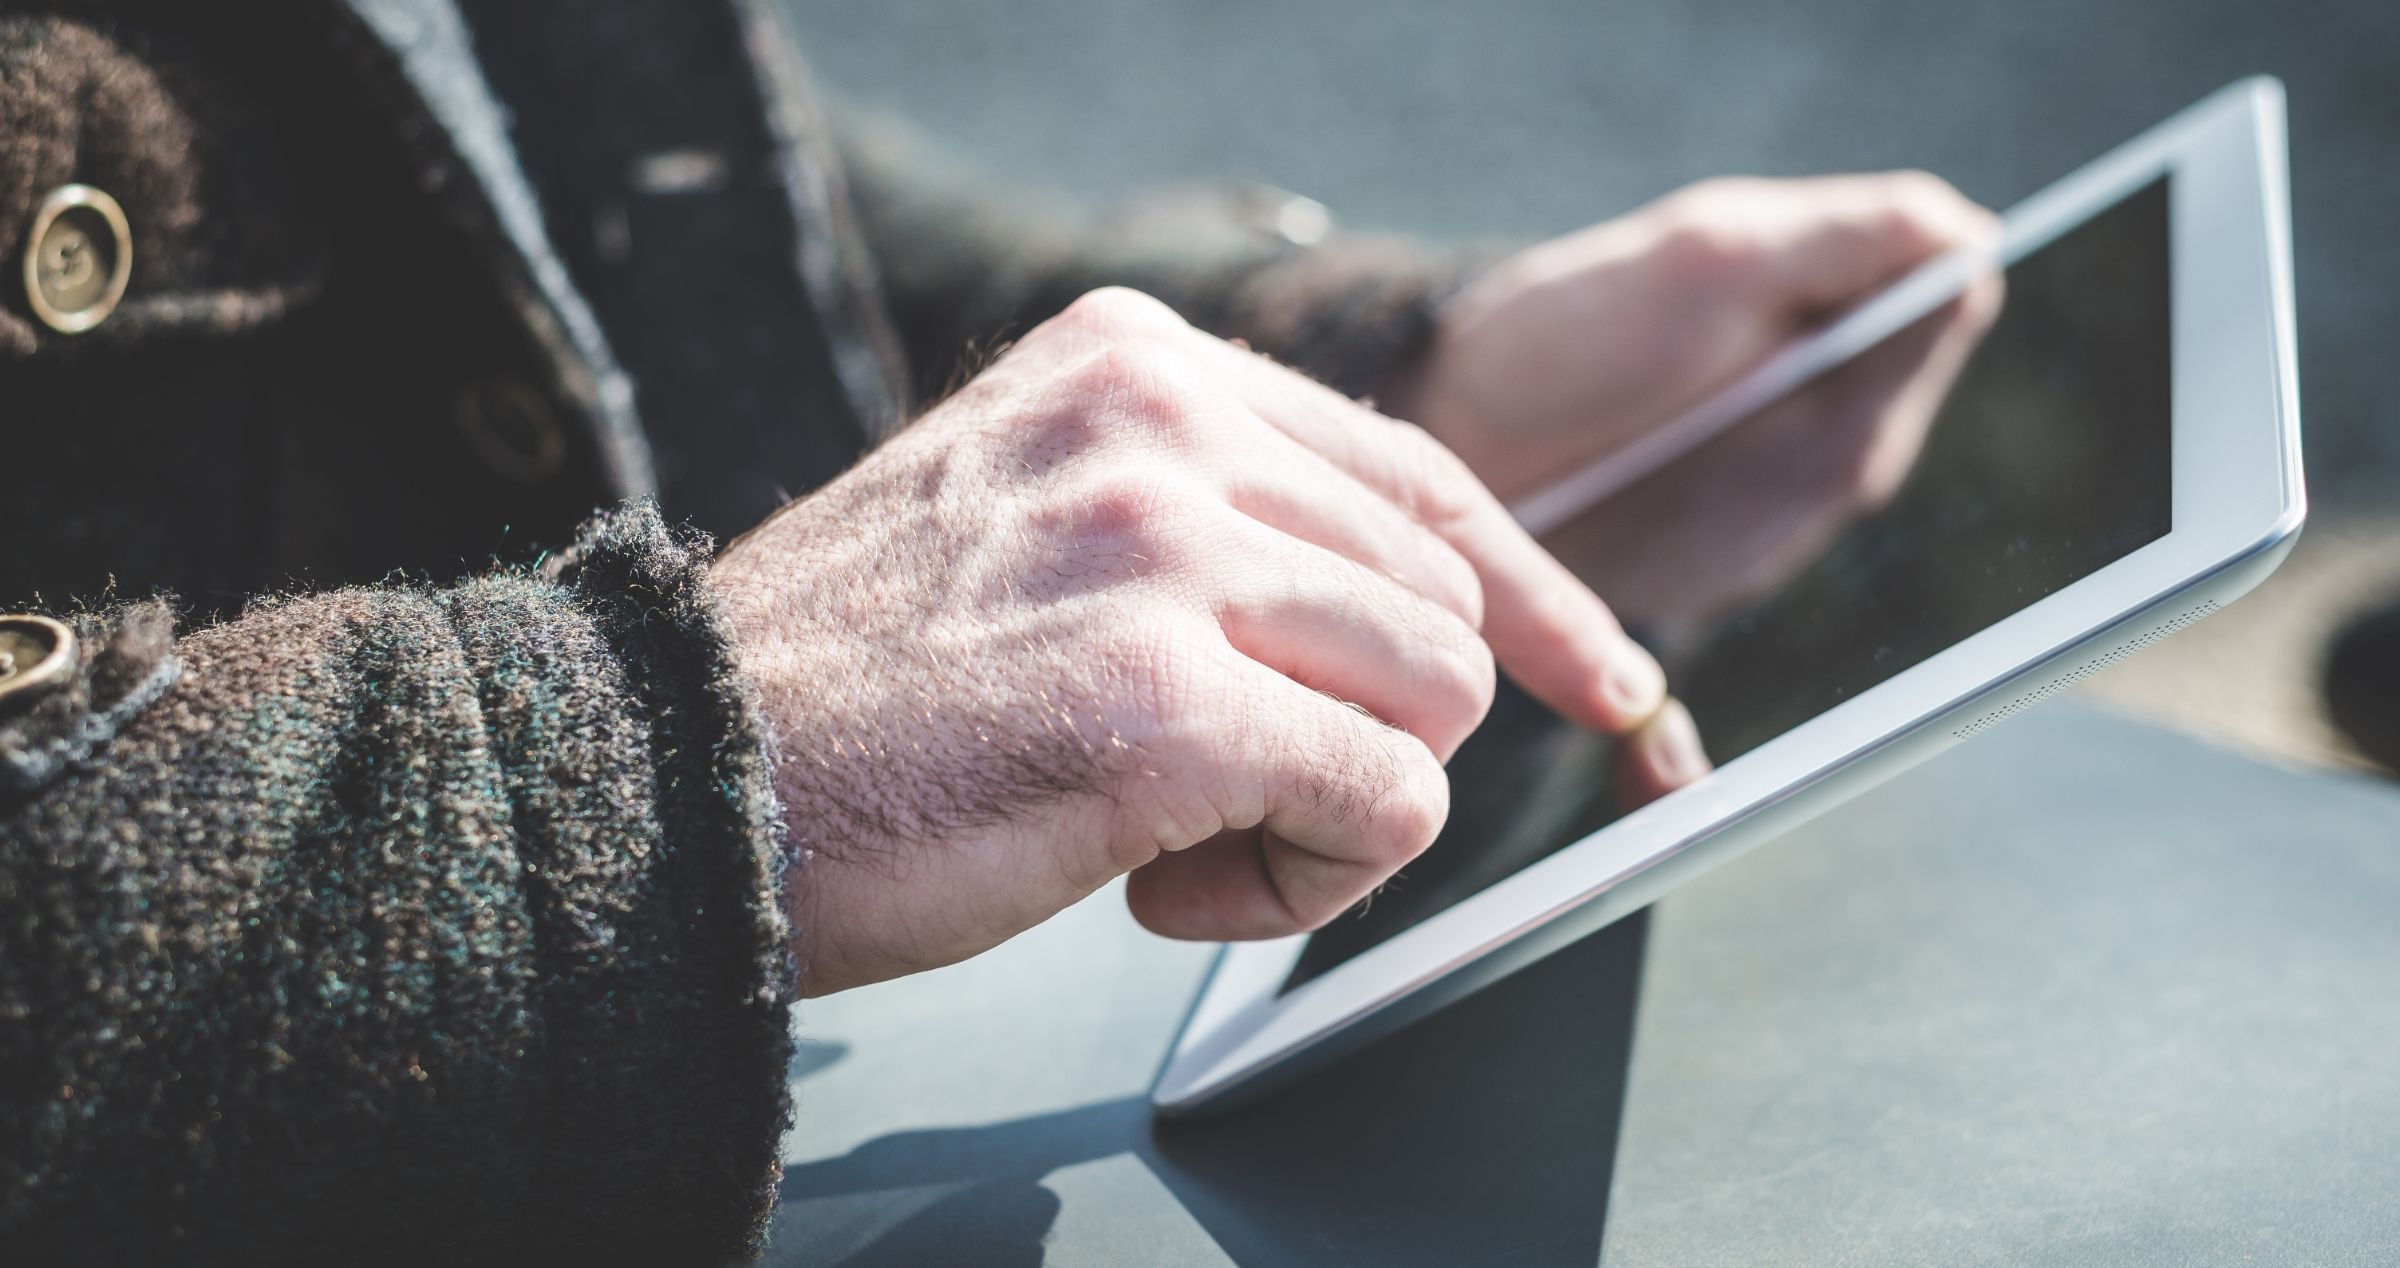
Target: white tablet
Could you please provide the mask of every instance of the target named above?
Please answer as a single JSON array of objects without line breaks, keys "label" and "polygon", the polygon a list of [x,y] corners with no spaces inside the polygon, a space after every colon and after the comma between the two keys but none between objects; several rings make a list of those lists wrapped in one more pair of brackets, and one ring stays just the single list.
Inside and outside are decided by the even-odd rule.
[{"label": "white tablet", "polygon": [[[1938,414],[1915,466],[1890,504],[1849,524],[1822,557],[1711,631],[1677,678],[1719,769],[1699,782],[1621,817],[1609,805],[1605,745],[1508,690],[1451,765],[1454,809],[1440,840],[1370,903],[1312,935],[1225,947],[1162,1069],[1151,1095],[1165,1113],[1221,1107],[1357,1047],[1657,899],[1677,884],[2196,621],[2253,586],[2283,558],[2304,517],[2294,368],[2282,94],[2274,80],[2254,79],[2222,91],[2011,210],[2002,239],[2008,298]],[[1935,266],[1773,360],[1712,405],[1665,429],[1651,451],[1563,479],[1518,508],[1521,519],[1551,523],[1733,425],[1764,400],[1906,325],[1953,296],[1971,270],[1954,261]]]}]

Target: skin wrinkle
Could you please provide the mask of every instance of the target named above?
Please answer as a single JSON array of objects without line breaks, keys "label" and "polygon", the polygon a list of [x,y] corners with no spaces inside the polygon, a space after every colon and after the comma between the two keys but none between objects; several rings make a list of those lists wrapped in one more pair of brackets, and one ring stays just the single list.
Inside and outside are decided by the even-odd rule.
[{"label": "skin wrinkle", "polygon": [[[936,842],[964,831],[994,826],[1029,809],[1105,789],[1126,763],[1141,761],[1137,747],[1112,729],[1096,740],[1085,732],[1078,716],[1103,717],[1097,698],[1073,692],[1063,683],[1039,691],[1040,707],[1023,726],[975,697],[973,687],[949,674],[940,651],[922,637],[895,644],[910,653],[902,666],[882,666],[885,678],[906,681],[915,704],[898,704],[885,693],[865,704],[861,684],[820,697],[824,731],[839,736],[837,718],[873,717],[884,748],[870,756],[862,742],[855,756],[836,738],[814,753],[792,742],[811,731],[806,722],[788,727],[786,759],[778,772],[806,848],[849,856],[877,853],[875,842],[903,840]],[[958,712],[963,706],[979,709],[989,724],[972,745],[949,741],[950,729],[939,725],[940,714]],[[1058,649],[1046,637],[1023,635],[1023,646],[1055,660]],[[1014,747],[992,740],[994,735],[1024,735]],[[890,747],[894,736],[906,736],[907,754]]]},{"label": "skin wrinkle", "polygon": [[[1107,724],[1101,696],[1079,680],[1049,626],[1019,629],[1013,640],[1039,663],[1058,666],[1052,679],[1035,684],[1030,707],[1004,706],[980,684],[963,680],[948,667],[959,660],[936,641],[951,613],[1050,612],[1059,629],[1075,627],[1083,601],[1104,585],[1143,575],[1149,561],[1123,544],[1140,511],[1104,500],[1069,511],[999,518],[1009,525],[1003,557],[1018,557],[1046,538],[1050,586],[1030,597],[1008,569],[937,574],[903,597],[883,593],[868,580],[886,575],[899,564],[872,546],[857,560],[862,538],[815,543],[813,573],[840,578],[847,618],[836,633],[854,667],[846,678],[776,711],[786,718],[779,776],[803,848],[847,859],[880,853],[880,841],[940,841],[1079,796],[1115,794],[1127,771],[1146,762],[1139,745]],[[925,446],[904,478],[918,495],[909,512],[938,534],[963,517],[992,518],[988,486],[971,490],[954,454]],[[1076,458],[1090,438],[1077,429],[1038,432],[1013,459],[1047,469]],[[982,717],[981,731],[957,738],[941,720],[963,714]],[[862,719],[880,736],[878,750],[843,736]],[[776,601],[770,621],[792,620],[814,604]],[[898,863],[885,857],[875,865],[898,875]],[[880,541],[907,540],[906,529]]]}]

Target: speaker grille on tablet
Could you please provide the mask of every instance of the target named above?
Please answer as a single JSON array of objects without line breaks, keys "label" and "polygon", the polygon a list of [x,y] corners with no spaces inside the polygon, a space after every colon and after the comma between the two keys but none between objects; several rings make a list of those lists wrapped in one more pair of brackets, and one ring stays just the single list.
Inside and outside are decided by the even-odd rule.
[{"label": "speaker grille on tablet", "polygon": [[2117,663],[2207,616],[2220,606],[2216,601],[2209,599],[2140,636],[2112,648],[2038,688],[2024,693],[1953,731],[1954,738],[1962,740],[1970,738]]}]

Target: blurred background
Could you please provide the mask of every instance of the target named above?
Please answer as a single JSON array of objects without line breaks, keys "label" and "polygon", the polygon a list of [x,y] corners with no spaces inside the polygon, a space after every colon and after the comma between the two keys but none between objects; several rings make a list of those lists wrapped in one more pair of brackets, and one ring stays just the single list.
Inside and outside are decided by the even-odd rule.
[{"label": "blurred background", "polygon": [[2326,719],[2319,679],[2327,642],[2347,618],[2400,592],[2400,427],[2387,386],[2400,369],[2400,4],[2389,0],[1928,3],[1913,0],[1198,0],[790,0],[794,24],[822,85],[838,98],[908,116],[998,177],[1102,200],[1162,184],[1231,178],[1269,183],[1324,201],[1343,224],[1457,240],[1548,236],[1626,211],[1683,183],[1717,174],[1791,175],[1910,166],[1938,172],[1987,205],[2003,207],[2230,80],[2264,71],[2289,86],[2302,397],[2313,509],[2309,530],[2279,573],[2239,605],[2094,678],[2080,690],[2114,706],[2291,763],[2365,765]]}]

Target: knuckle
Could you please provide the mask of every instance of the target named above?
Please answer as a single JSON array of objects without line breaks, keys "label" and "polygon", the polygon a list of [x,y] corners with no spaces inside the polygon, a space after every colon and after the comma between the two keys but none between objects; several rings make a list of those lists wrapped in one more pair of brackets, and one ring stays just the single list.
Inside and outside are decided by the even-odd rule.
[{"label": "knuckle", "polygon": [[1997,230],[1997,218],[1942,178],[1924,170],[1909,169],[1887,173],[1883,178],[1889,233],[1921,241],[1929,247],[1942,247],[1979,230]]},{"label": "knuckle", "polygon": [[1129,563],[1144,562],[1143,572],[1160,567],[1176,536],[1168,527],[1176,518],[1185,493],[1168,481],[1133,471],[1112,472],[1063,490],[1039,516],[1051,542],[1068,555],[1088,560],[1114,556]]},{"label": "knuckle", "polygon": [[1489,645],[1461,622],[1444,612],[1442,624],[1450,631],[1443,654],[1443,684],[1453,695],[1452,703],[1463,718],[1473,725],[1488,712],[1496,693],[1497,675],[1496,663]]},{"label": "knuckle", "polygon": [[1655,209],[1669,219],[1706,216],[1709,210],[1729,200],[1738,199],[1753,193],[1760,182],[1754,178],[1738,176],[1716,176],[1698,180],[1677,188],[1653,204]]},{"label": "knuckle", "polygon": [[1404,423],[1391,423],[1395,436],[1394,451],[1403,471],[1402,488],[1406,490],[1406,510],[1421,523],[1435,528],[1459,522],[1475,510],[1481,485],[1466,465],[1449,447],[1420,428]]},{"label": "knuckle", "polygon": [[1437,584],[1443,586],[1458,617],[1472,631],[1480,631],[1485,617],[1485,595],[1481,578],[1471,563],[1448,543],[1436,538],[1429,549],[1437,575]]},{"label": "knuckle", "polygon": [[1448,817],[1450,796],[1449,784],[1441,766],[1424,745],[1401,732],[1384,729],[1380,741],[1389,761],[1386,785],[1377,796],[1372,816],[1371,843],[1379,860],[1394,868],[1416,857],[1432,844]]},{"label": "knuckle", "polygon": [[1382,610],[1392,638],[1423,666],[1418,705],[1443,722],[1471,727],[1488,709],[1496,689],[1497,670],[1491,650],[1482,637],[1453,611],[1400,582],[1379,582],[1381,597],[1369,596],[1370,610]]},{"label": "knuckle", "polygon": [[1481,578],[1462,554],[1441,536],[1414,519],[1395,513],[1389,535],[1393,540],[1386,550],[1415,562],[1413,574],[1388,573],[1420,601],[1434,609],[1447,626],[1473,636],[1482,628],[1485,600]]},{"label": "knuckle", "polygon": [[1069,389],[1092,410],[1097,423],[1120,434],[1179,443],[1191,438],[1199,394],[1181,360],[1171,352],[1148,341],[1129,341],[1106,347],[1072,372]]},{"label": "knuckle", "polygon": [[1885,179],[1894,196],[1900,200],[1922,205],[1937,203],[1960,203],[1967,200],[1948,181],[1926,170],[1910,168],[1896,170],[1887,174]]},{"label": "knuckle", "polygon": [[1653,249],[1660,262],[1680,277],[1704,283],[1733,276],[1753,268],[1759,261],[1761,246],[1754,234],[1746,232],[1710,208],[1694,202],[1674,209],[1661,222]]},{"label": "knuckle", "polygon": [[1163,302],[1130,287],[1112,286],[1090,291],[1077,298],[1053,320],[1073,329],[1104,336],[1126,336],[1147,331],[1166,329],[1183,324],[1181,318]]},{"label": "knuckle", "polygon": [[1064,387],[1076,398],[1089,404],[1112,403],[1141,387],[1152,374],[1146,349],[1126,341],[1112,341],[1070,367],[1064,374]]},{"label": "knuckle", "polygon": [[1488,711],[1496,690],[1497,668],[1487,644],[1452,613],[1422,602],[1423,611],[1416,624],[1426,631],[1422,637],[1426,667],[1420,704],[1430,719],[1463,735],[1474,728]]}]

